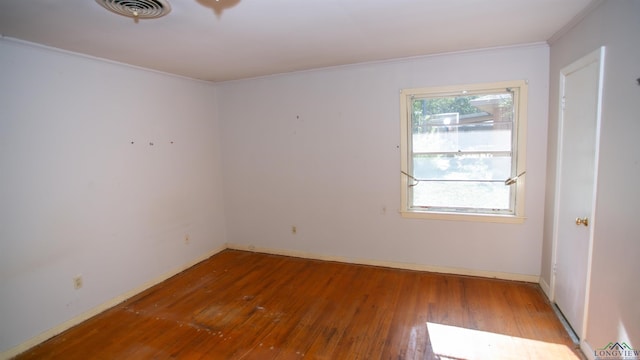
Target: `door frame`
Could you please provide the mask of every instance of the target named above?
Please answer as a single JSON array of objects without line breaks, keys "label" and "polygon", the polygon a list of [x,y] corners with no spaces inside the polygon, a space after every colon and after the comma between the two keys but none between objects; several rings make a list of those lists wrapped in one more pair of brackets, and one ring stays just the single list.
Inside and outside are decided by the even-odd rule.
[{"label": "door frame", "polygon": [[556,282],[556,272],[558,237],[560,223],[559,214],[560,204],[562,157],[563,153],[564,137],[563,129],[564,123],[564,117],[563,100],[566,77],[569,74],[594,62],[599,62],[598,95],[596,109],[595,149],[594,160],[594,178],[592,198],[592,211],[589,217],[589,236],[587,248],[587,266],[585,284],[585,292],[582,330],[578,335],[581,347],[584,343],[588,324],[588,316],[592,261],[595,223],[597,210],[596,201],[598,178],[602,104],[605,49],[603,46],[560,69],[558,116],[558,125],[555,186],[554,195],[554,209],[553,224],[550,299],[555,304]]}]

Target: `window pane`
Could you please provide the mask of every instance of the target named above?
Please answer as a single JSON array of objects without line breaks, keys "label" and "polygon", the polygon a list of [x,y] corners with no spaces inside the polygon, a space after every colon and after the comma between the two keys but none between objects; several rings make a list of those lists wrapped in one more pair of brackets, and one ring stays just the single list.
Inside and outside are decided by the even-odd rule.
[{"label": "window pane", "polygon": [[413,207],[420,207],[463,208],[490,209],[496,209],[507,210],[510,206],[510,188],[502,183],[491,183],[425,182],[421,182],[413,188]]},{"label": "window pane", "polygon": [[417,98],[412,100],[412,152],[446,152],[469,151],[511,151],[514,114],[513,103],[513,94],[509,92],[467,96],[458,96],[423,98]]},{"label": "window pane", "polygon": [[[414,156],[413,161],[413,176],[418,179],[437,180],[498,180],[503,181],[511,176],[511,156],[507,155],[481,154],[464,154],[462,155],[430,155]],[[499,183],[502,187],[509,188],[502,183]]]}]

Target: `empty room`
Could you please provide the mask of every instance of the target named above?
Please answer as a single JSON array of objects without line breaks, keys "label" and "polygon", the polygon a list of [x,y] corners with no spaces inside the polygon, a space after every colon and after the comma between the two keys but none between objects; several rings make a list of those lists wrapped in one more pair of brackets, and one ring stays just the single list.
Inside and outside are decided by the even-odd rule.
[{"label": "empty room", "polygon": [[1,0],[0,5],[0,359],[640,359],[640,238],[636,226],[640,146],[640,0],[343,0],[339,1],[179,0]]}]

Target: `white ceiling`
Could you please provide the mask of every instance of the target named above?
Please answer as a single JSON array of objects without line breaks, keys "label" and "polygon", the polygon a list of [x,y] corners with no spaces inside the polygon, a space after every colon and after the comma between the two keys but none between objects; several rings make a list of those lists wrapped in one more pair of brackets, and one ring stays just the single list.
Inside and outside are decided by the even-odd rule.
[{"label": "white ceiling", "polygon": [[5,36],[202,80],[222,81],[348,64],[482,48],[546,41],[589,6],[591,0],[218,0],[168,0],[173,10],[166,16],[158,19],[138,21],[109,12],[92,0],[0,0],[0,35]]}]

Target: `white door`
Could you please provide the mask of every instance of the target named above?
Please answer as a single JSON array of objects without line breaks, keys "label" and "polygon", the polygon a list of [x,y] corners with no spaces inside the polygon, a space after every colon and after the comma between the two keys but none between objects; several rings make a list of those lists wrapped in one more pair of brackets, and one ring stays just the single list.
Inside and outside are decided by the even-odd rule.
[{"label": "white door", "polygon": [[578,337],[583,338],[585,308],[590,262],[596,180],[600,114],[601,82],[601,74],[604,57],[604,48],[592,53],[563,69],[560,76],[560,101],[558,165],[556,184],[556,196],[554,233],[555,237],[554,270],[554,301],[573,329]]}]

